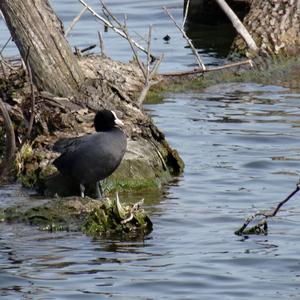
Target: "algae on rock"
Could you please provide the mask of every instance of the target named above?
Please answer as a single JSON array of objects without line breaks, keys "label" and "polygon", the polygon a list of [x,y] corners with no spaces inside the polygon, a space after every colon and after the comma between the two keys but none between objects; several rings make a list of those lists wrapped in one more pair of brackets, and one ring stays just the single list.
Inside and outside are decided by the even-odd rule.
[{"label": "algae on rock", "polygon": [[107,198],[102,201],[86,198],[74,197],[60,198],[44,201],[30,205],[19,205],[1,209],[0,214],[1,221],[14,222],[21,222],[30,225],[38,226],[40,230],[53,231],[70,230],[77,231],[81,231],[86,234],[95,238],[102,236],[109,237],[120,235],[125,238],[130,238],[143,237],[152,231],[152,222],[143,209],[138,205],[133,209],[134,205],[121,206],[118,196],[113,200]]}]

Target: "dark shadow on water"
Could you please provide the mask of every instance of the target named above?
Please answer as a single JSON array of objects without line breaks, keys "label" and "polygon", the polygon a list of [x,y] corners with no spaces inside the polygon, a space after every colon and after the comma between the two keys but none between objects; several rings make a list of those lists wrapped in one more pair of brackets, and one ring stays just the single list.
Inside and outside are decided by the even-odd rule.
[{"label": "dark shadow on water", "polygon": [[[201,51],[199,52],[209,53],[213,53],[216,58],[224,58],[227,56],[233,41],[236,35],[236,32],[228,18],[215,1],[191,0],[186,23],[185,25],[185,29],[188,36],[192,41],[195,47]],[[239,17],[242,20],[249,11],[249,5],[241,2],[231,1],[227,1],[230,6]],[[188,0],[184,1],[184,11]]]}]

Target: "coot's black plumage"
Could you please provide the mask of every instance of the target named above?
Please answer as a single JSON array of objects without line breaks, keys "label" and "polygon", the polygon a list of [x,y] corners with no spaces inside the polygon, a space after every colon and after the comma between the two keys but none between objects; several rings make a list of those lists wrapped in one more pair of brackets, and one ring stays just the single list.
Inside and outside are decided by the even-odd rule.
[{"label": "coot's black plumage", "polygon": [[118,119],[115,113],[109,110],[102,110],[97,112],[94,119],[94,126],[97,132],[96,133],[69,139],[63,139],[56,142],[52,149],[62,154],[53,163],[62,174],[70,177],[79,183],[80,185],[81,196],[84,197],[84,186],[87,184],[96,184],[97,197],[101,197],[101,193],[99,189],[100,181],[111,175],[119,165],[125,153],[127,144],[126,136],[121,129],[114,125],[123,125],[122,121]]}]

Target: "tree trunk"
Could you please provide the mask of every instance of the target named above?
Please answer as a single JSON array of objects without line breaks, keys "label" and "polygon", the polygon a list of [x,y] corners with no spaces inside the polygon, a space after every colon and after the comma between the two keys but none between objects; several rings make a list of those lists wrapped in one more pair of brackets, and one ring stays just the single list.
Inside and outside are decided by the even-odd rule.
[{"label": "tree trunk", "polygon": [[[271,0],[267,1],[263,0],[252,0],[251,7],[249,13],[244,20],[244,24],[256,42],[257,46],[264,52],[270,55],[276,55],[280,54],[290,56],[299,53],[300,39],[300,0],[289,1],[277,0]],[[243,40],[239,36],[235,41],[233,45],[234,52],[247,53],[247,49]]]},{"label": "tree trunk", "polygon": [[28,60],[32,73],[34,82],[38,89],[47,91],[59,96],[63,96],[74,95],[84,80],[84,76],[76,57],[74,56],[68,43],[64,37],[62,25],[60,21],[51,8],[47,0],[0,0],[0,6],[12,36],[19,50],[23,60]]}]

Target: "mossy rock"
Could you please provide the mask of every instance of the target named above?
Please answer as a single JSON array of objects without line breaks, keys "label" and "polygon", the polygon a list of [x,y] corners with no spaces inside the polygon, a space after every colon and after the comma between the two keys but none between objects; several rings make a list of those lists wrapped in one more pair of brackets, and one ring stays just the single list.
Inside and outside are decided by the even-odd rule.
[{"label": "mossy rock", "polygon": [[80,231],[94,238],[103,237],[108,237],[121,236],[126,239],[137,238],[142,238],[152,231],[152,222],[143,209],[142,210],[139,204],[124,206],[121,205],[117,196],[114,200],[107,198],[104,200],[95,200],[91,198],[70,197],[53,199],[45,203],[39,204],[35,200],[35,204],[28,205],[20,205],[0,210],[0,217],[1,221],[12,222],[21,222],[25,224],[38,226],[40,230],[55,231],[67,230]]}]

